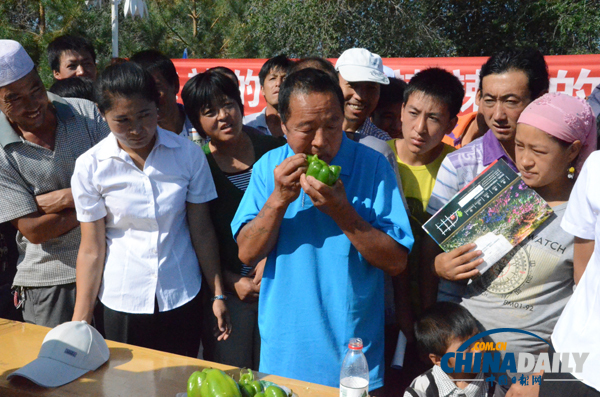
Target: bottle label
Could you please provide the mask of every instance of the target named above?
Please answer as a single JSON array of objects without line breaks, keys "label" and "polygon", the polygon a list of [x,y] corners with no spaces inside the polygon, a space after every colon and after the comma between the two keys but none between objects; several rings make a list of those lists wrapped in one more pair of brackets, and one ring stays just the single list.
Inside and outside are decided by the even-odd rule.
[{"label": "bottle label", "polygon": [[340,397],[368,397],[368,386],[369,382],[365,379],[357,377],[346,377],[340,381]]}]

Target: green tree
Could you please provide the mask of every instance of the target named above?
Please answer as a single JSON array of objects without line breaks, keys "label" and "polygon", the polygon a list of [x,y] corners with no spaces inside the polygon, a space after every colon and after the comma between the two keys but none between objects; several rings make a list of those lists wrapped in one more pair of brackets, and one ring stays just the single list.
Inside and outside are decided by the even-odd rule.
[{"label": "green tree", "polygon": [[249,2],[247,22],[242,28],[240,36],[246,39],[236,41],[232,47],[232,53],[240,57],[256,56],[265,58],[282,53],[295,57],[315,56],[336,57],[347,48],[356,47],[364,47],[385,57],[394,57],[428,55],[453,55],[452,43],[439,34],[437,26],[433,27],[431,23],[422,21],[422,8],[419,2],[410,1],[374,0],[288,0],[254,0]]},{"label": "green tree", "polygon": [[422,2],[427,15],[436,15],[435,24],[446,39],[451,40],[458,56],[488,56],[499,48],[528,45],[539,48],[541,52],[547,55],[587,53],[597,53],[599,48],[600,1],[576,0],[543,0],[531,1],[509,0],[505,1],[487,0],[426,0]]}]

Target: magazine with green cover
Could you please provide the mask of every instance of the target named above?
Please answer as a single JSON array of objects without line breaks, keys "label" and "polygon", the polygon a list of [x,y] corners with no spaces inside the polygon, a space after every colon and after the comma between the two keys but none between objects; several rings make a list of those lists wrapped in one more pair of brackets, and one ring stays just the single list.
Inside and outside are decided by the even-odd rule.
[{"label": "magazine with green cover", "polygon": [[521,242],[546,220],[550,217],[553,211],[541,196],[527,186],[516,172],[512,170],[503,159],[494,162],[459,192],[442,208],[424,224],[423,228],[446,253],[469,243],[477,244],[476,250],[482,250],[484,262],[476,268],[483,273]]}]

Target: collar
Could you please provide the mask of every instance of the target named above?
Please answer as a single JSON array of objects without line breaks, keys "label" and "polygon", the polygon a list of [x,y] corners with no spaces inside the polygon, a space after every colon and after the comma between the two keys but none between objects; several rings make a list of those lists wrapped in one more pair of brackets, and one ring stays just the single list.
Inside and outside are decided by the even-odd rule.
[{"label": "collar", "polygon": [[[22,138],[12,127],[6,115],[0,112],[0,144],[3,148],[9,145],[9,144],[22,142]],[[73,117],[74,117],[74,113],[68,103],[62,98],[52,93],[47,92],[47,96],[50,103],[56,111],[57,121],[64,122]]]},{"label": "collar", "polygon": [[[119,147],[117,139],[114,134],[111,133],[107,138],[107,144],[103,145],[97,155],[98,161],[106,160],[110,158],[120,158],[124,160],[129,156],[124,150]],[[165,130],[157,126],[157,131],[155,144],[152,150],[153,151],[158,147],[162,145],[168,148],[176,148],[182,146],[177,140],[175,134]]]},{"label": "collar", "polygon": [[367,117],[365,121],[356,131],[356,133],[363,134],[367,134],[373,127],[378,128],[374,125],[375,124],[371,122],[370,117]]},{"label": "collar", "polygon": [[516,166],[511,158],[507,155],[502,146],[491,130],[487,130],[489,131],[483,136],[482,141],[482,154],[483,156],[482,161],[484,166],[486,167],[498,159],[503,158],[512,169],[516,171]]}]

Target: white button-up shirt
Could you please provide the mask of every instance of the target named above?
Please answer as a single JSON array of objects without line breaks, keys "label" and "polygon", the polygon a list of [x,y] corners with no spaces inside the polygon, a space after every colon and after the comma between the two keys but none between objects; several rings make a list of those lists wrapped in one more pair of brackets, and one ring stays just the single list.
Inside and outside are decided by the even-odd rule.
[{"label": "white button-up shirt", "polygon": [[105,217],[107,248],[103,280],[98,297],[102,303],[113,310],[131,313],[153,313],[155,296],[161,313],[181,306],[196,296],[201,286],[201,274],[197,258],[193,249],[186,216],[186,202],[201,203],[214,199],[217,195],[206,158],[201,148],[188,140],[158,127],[156,142],[145,163],[143,171],[138,168],[127,153],[119,147],[115,136],[111,134],[77,159],[71,185],[79,222],[92,222]]},{"label": "white button-up shirt", "polygon": [[[555,351],[562,353],[590,353],[583,365],[583,373],[573,373],[573,376],[594,389],[600,392],[600,340],[598,336],[600,332],[600,317],[599,313],[600,303],[600,186],[597,173],[600,166],[600,150],[591,154],[586,161],[578,177],[569,199],[566,212],[560,226],[567,232],[579,238],[595,241],[594,250],[583,274],[574,292],[556,324],[551,338]],[[570,367],[577,370],[573,362],[570,362]]]}]

